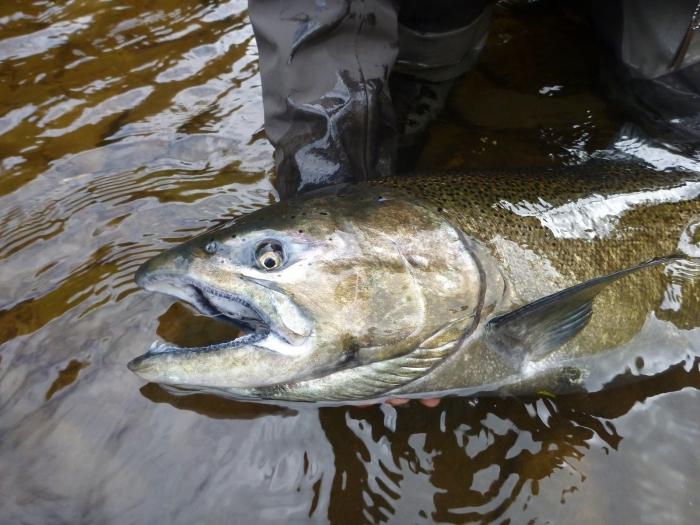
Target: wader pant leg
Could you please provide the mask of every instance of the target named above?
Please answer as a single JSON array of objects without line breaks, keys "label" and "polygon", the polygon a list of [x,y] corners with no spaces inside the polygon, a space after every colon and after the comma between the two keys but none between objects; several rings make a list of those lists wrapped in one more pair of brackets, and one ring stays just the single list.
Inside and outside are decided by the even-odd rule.
[{"label": "wader pant leg", "polygon": [[603,80],[610,91],[611,97],[653,134],[677,142],[700,143],[700,35],[696,35],[700,25],[698,0],[592,0],[592,15],[594,23],[603,41]]},{"label": "wader pant leg", "polygon": [[266,133],[274,147],[277,176],[275,184],[281,198],[333,183],[372,179],[393,174],[396,145],[395,121],[388,86],[388,77],[396,59],[398,48],[397,4],[391,0],[249,0],[249,12],[258,46]]},{"label": "wader pant leg", "polygon": [[427,8],[425,0],[403,0],[400,5],[399,20],[399,54],[395,71],[434,82],[440,82],[457,78],[466,72],[474,65],[485,42],[490,27],[492,12],[492,0],[432,0]]},{"label": "wader pant leg", "polygon": [[[492,0],[432,0],[428,9],[425,0],[403,0],[400,5],[399,18],[399,53],[391,80],[391,90],[397,117],[397,125],[399,132],[399,147],[411,150],[429,125],[442,110],[450,90],[459,78],[475,64],[484,45],[491,25]],[[408,170],[412,169],[409,152],[405,151],[401,153],[401,169]]]},{"label": "wader pant leg", "polygon": [[391,80],[391,92],[396,112],[399,135],[399,171],[412,171],[419,152],[418,145],[429,125],[443,109],[449,93],[456,81],[474,65],[486,41],[491,24],[492,2],[488,0],[434,0],[430,2],[430,9],[426,8],[425,0],[402,0],[399,14],[399,54]]}]

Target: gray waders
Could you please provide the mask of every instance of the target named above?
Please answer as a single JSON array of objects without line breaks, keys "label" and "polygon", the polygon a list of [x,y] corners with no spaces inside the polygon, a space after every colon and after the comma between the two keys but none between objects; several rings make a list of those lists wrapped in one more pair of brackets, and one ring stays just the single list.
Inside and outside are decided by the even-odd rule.
[{"label": "gray waders", "polygon": [[[474,64],[487,36],[491,18],[491,0],[341,0],[249,0],[249,11],[259,51],[266,133],[274,147],[277,176],[275,184],[281,198],[329,184],[370,179],[395,174],[398,146],[410,146],[442,108],[453,81]],[[634,118],[676,141],[700,142],[700,39],[694,37],[700,26],[698,0],[590,0],[591,17],[603,44],[603,74],[613,99]]]},{"label": "gray waders", "polygon": [[408,102],[394,109],[388,77],[395,71],[407,79],[420,83],[422,91],[431,83],[437,87],[455,78],[471,67],[484,43],[490,20],[490,2],[483,0],[455,2],[451,0],[432,0],[428,14],[420,15],[423,0],[399,3],[389,0],[249,0],[249,11],[259,51],[266,133],[274,147],[277,171],[276,186],[281,198],[337,182],[373,179],[394,174],[399,135],[422,129],[439,110],[446,96],[444,89],[432,97],[424,114],[427,118],[410,120],[401,116],[411,112],[417,90],[405,88],[408,81],[392,83]]}]

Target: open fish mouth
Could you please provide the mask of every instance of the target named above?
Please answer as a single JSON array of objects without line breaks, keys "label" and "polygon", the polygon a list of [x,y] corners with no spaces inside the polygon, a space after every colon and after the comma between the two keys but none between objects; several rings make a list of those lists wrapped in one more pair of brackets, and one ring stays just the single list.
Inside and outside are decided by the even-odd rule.
[{"label": "open fish mouth", "polygon": [[179,351],[200,352],[236,347],[261,341],[271,334],[270,323],[269,319],[249,301],[242,297],[215,289],[193,280],[180,278],[180,282],[169,282],[166,286],[160,285],[157,291],[173,296],[185,302],[202,315],[213,318],[219,321],[231,323],[243,331],[241,336],[229,341],[208,345],[192,347],[183,347],[160,341],[154,341],[145,357],[150,354]]},{"label": "open fish mouth", "polygon": [[[265,310],[246,297],[214,288],[206,284],[180,274],[167,274],[162,274],[144,276],[138,280],[140,285],[147,290],[162,293],[176,298],[191,306],[202,315],[224,322],[231,323],[242,330],[242,335],[231,340],[202,346],[185,347],[162,341],[154,341],[147,352],[131,361],[128,366],[134,373],[141,371],[144,363],[155,357],[165,354],[177,355],[203,353],[230,350],[252,346],[273,351],[288,356],[300,355],[306,351],[310,333],[296,333],[280,322],[275,322]],[[294,305],[286,304],[287,308],[297,309]]]}]

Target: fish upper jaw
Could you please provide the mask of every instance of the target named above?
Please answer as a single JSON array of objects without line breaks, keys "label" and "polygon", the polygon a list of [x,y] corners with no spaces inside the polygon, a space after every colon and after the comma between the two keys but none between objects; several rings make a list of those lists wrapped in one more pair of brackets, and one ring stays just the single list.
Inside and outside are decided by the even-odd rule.
[{"label": "fish upper jaw", "polygon": [[[217,316],[252,329],[261,328],[273,333],[291,346],[301,346],[312,333],[312,327],[307,318],[290,298],[281,292],[269,289],[264,290],[260,297],[250,297],[243,293],[232,293],[195,280],[186,279],[182,282],[195,289],[200,300],[193,306],[204,309],[199,311],[207,315],[207,311],[215,310]],[[248,285],[258,287],[259,285]]]}]

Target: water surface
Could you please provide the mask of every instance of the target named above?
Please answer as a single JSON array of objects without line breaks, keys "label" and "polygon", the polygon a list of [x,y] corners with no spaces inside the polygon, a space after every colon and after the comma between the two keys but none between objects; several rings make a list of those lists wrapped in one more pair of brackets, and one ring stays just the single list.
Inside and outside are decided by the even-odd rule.
[{"label": "water surface", "polygon": [[[136,290],[132,273],[145,259],[195,234],[273,201],[270,147],[264,138],[256,50],[243,1],[136,0],[50,2],[9,0],[0,4],[0,472],[1,523],[297,523],[311,521],[325,523],[598,523],[602,522],[697,523],[700,519],[700,363],[689,357],[633,384],[590,395],[520,399],[449,399],[433,410],[414,404],[401,408],[290,408],[232,402],[209,396],[174,397],[155,385],[144,385],[124,364],[145,350],[156,335],[175,342],[225,337],[224,330],[167,299]],[[556,9],[516,13],[499,12],[480,64],[456,89],[445,117],[434,125],[419,164],[421,169],[559,165],[579,162],[610,143],[664,167],[695,162],[620,132],[625,120],[598,94],[596,51],[585,23]]]}]

